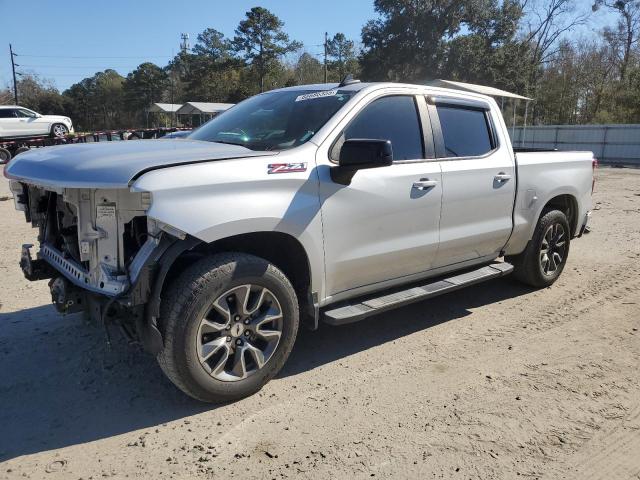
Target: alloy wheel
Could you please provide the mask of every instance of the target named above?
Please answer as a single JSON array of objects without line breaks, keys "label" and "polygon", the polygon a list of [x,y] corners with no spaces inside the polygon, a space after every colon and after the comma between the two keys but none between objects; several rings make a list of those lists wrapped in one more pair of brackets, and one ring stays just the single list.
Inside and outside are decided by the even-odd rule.
[{"label": "alloy wheel", "polygon": [[283,315],[281,306],[276,296],[266,287],[250,284],[235,287],[221,295],[215,300],[199,324],[197,332],[197,352],[200,363],[210,376],[222,381],[236,381],[244,379],[260,370],[272,357],[280,341],[283,328]]},{"label": "alloy wheel", "polygon": [[58,124],[53,126],[53,132],[54,136],[58,137],[62,137],[67,134],[68,130],[67,129],[64,125]]},{"label": "alloy wheel", "polygon": [[540,265],[543,273],[548,276],[554,275],[563,263],[566,256],[566,233],[562,224],[558,223],[554,223],[548,227],[543,236],[540,253]]}]

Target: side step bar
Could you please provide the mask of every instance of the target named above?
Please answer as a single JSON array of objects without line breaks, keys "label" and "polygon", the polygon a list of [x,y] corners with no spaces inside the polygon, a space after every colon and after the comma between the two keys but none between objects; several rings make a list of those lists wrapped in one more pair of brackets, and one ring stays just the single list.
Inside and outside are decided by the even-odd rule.
[{"label": "side step bar", "polygon": [[385,311],[430,298],[481,282],[506,275],[512,272],[514,267],[510,264],[505,262],[497,262],[487,266],[450,277],[440,279],[431,283],[376,297],[370,297],[359,302],[345,305],[324,311],[323,316],[324,322],[333,325],[341,325],[355,322]]}]

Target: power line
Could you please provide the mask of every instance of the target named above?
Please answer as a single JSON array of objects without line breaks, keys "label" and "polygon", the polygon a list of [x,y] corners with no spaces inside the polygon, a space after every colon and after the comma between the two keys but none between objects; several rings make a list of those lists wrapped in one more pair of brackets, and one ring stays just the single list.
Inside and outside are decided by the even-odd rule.
[{"label": "power line", "polygon": [[16,54],[16,56],[24,57],[39,58],[54,58],[77,59],[129,59],[152,58],[171,58],[171,55],[162,55],[156,56],[152,55],[130,56],[77,56],[45,55]]},{"label": "power line", "polygon": [[61,76],[65,77],[88,78],[86,74],[76,73],[77,74],[59,73],[50,73],[48,72],[44,74],[40,74],[33,72],[34,73],[29,72],[25,72],[21,73],[16,72],[17,75],[24,76],[34,76],[57,77]]},{"label": "power line", "polygon": [[[96,65],[79,65],[75,66],[55,65],[43,65],[23,64],[19,64],[21,65],[16,64],[16,66],[24,67],[37,68],[62,68],[67,69],[98,68],[105,68],[106,65],[94,66]],[[138,65],[108,65],[106,68],[134,68],[138,67]]]}]

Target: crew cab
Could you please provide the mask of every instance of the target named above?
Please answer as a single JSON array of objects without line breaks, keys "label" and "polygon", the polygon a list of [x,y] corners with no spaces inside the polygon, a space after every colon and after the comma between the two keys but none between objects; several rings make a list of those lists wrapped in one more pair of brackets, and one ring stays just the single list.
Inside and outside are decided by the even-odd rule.
[{"label": "crew cab", "polygon": [[73,125],[71,119],[65,116],[51,115],[42,115],[32,110],[23,107],[10,105],[0,105],[0,138],[5,139],[49,135],[53,137],[61,137],[73,131]]},{"label": "crew cab", "polygon": [[63,313],[82,311],[106,327],[115,323],[155,355],[165,373],[185,393],[203,401],[230,401],[256,392],[284,366],[301,324],[316,329],[321,320],[334,326],[365,319],[384,311],[512,273],[517,279],[537,288],[552,286],[566,264],[571,240],[582,235],[590,217],[594,159],[591,152],[514,152],[500,110],[492,98],[472,93],[418,85],[349,82],[301,86],[266,92],[239,103],[184,139],[68,145],[43,148],[21,154],[6,169],[17,207],[39,231],[39,246],[34,258],[31,244],[23,247],[20,266],[29,280],[49,279],[54,304]]}]

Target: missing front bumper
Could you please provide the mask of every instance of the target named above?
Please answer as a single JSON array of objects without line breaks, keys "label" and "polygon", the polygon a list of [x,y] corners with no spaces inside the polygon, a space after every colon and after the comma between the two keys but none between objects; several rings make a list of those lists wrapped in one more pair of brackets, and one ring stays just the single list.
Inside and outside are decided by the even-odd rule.
[{"label": "missing front bumper", "polygon": [[22,246],[20,265],[26,278],[32,281],[51,278],[60,274],[73,284],[82,289],[94,293],[111,297],[118,296],[128,289],[129,284],[124,275],[113,276],[103,271],[99,281],[94,282],[89,272],[76,262],[65,257],[63,253],[49,244],[45,243],[41,247],[37,255],[37,259],[33,259],[30,250],[34,245],[26,244]]}]

